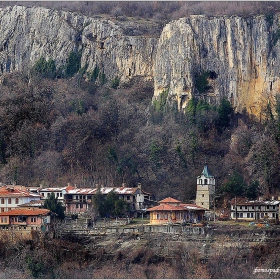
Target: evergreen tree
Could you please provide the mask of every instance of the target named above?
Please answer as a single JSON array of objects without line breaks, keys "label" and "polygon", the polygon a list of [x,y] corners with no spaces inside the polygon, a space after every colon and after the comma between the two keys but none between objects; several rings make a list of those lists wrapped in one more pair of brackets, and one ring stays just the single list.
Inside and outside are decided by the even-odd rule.
[{"label": "evergreen tree", "polygon": [[43,207],[50,210],[52,212],[57,214],[57,218],[61,219],[61,220],[65,218],[65,212],[64,214],[65,208],[60,201],[55,197],[54,193],[51,193],[50,197],[45,200]]}]

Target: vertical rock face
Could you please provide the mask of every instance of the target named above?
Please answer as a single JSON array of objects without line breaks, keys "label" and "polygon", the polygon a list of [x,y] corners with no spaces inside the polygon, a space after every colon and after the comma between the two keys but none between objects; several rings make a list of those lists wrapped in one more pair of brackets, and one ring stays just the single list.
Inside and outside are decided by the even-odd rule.
[{"label": "vertical rock face", "polygon": [[90,74],[96,67],[105,74],[107,79],[112,79],[117,76],[121,78],[121,81],[125,81],[135,76],[143,76],[148,79],[152,79],[152,64],[155,46],[157,42],[156,38],[151,38],[143,36],[125,36],[121,27],[108,20],[95,19],[83,16],[78,14],[53,10],[39,7],[28,8],[20,6],[15,6],[4,9],[0,9],[0,74],[7,73],[17,70],[23,70],[32,66],[41,57],[55,60],[58,67],[65,64],[71,51],[77,52],[81,50],[81,66]]},{"label": "vertical rock face", "polygon": [[118,76],[122,82],[128,81],[135,76],[140,76],[148,80],[154,80],[154,96],[155,100],[163,91],[168,91],[168,97],[177,101],[179,110],[184,109],[189,99],[193,96],[204,99],[212,103],[217,103],[223,97],[229,98],[236,111],[242,112],[245,108],[248,113],[260,116],[262,109],[266,107],[268,101],[272,101],[279,92],[280,88],[279,78],[280,74],[280,28],[279,15],[272,18],[261,16],[246,18],[235,16],[226,16],[209,18],[204,16],[192,16],[174,21],[165,26],[159,39],[151,36],[128,36],[122,27],[108,20],[95,19],[74,13],[59,11],[38,7],[27,8],[20,6],[15,6],[0,10],[0,75],[17,70],[25,70],[33,66],[36,61],[41,57],[55,60],[57,67],[65,65],[71,51],[81,52],[81,65],[88,76],[97,68],[109,81]]},{"label": "vertical rock face", "polygon": [[[158,97],[163,90],[168,90],[170,98],[177,101],[179,109],[183,109],[190,98],[194,96],[205,99],[213,103],[217,102],[223,97],[227,97],[238,112],[245,110],[249,113],[259,116],[263,107],[279,93],[280,63],[280,35],[279,18],[268,19],[263,16],[248,18],[243,18],[235,16],[229,17],[208,18],[204,16],[191,16],[167,24],[163,30],[158,43],[157,53],[154,65],[154,83],[155,87],[154,98]],[[203,87],[203,76],[207,78],[208,85]]]}]

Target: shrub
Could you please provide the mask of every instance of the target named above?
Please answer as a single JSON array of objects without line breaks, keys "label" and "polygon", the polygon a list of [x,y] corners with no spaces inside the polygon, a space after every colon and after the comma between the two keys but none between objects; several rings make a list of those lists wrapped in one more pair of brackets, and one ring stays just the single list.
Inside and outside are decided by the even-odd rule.
[{"label": "shrub", "polygon": [[72,51],[69,55],[68,58],[67,63],[65,67],[65,75],[66,77],[70,77],[74,76],[74,74],[78,72],[80,68],[81,62],[81,52],[79,52],[77,53]]},{"label": "shrub", "polygon": [[93,71],[90,76],[90,80],[95,82],[97,79],[100,71],[97,65],[96,65]]},{"label": "shrub", "polygon": [[55,61],[53,60],[45,61],[47,60],[43,57],[41,57],[34,65],[32,69],[31,70],[31,74],[33,74],[41,76],[43,78],[54,79],[56,76],[56,68]]},{"label": "shrub", "polygon": [[153,105],[156,111],[164,111],[166,106],[168,93],[168,90],[166,90],[160,93],[158,98],[153,101]]},{"label": "shrub", "polygon": [[207,89],[208,85],[209,72],[203,72],[202,74],[198,75],[195,79],[195,86],[200,94],[204,92]]},{"label": "shrub", "polygon": [[111,87],[115,89],[117,89],[120,83],[120,79],[117,75],[113,80],[111,84]]}]

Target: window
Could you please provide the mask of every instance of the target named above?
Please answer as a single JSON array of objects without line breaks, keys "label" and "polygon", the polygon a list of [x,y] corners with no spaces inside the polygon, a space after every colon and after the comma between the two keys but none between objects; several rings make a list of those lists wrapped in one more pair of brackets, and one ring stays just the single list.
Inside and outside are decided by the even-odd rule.
[{"label": "window", "polygon": [[1,208],[1,212],[5,212],[5,208]]},{"label": "window", "polygon": [[272,213],[272,217],[275,218],[275,213]]},{"label": "window", "polygon": [[130,200],[130,196],[127,196],[127,200]]},{"label": "window", "polygon": [[76,206],[77,210],[79,208],[79,204],[77,202]]},{"label": "window", "polygon": [[275,209],[275,205],[273,205],[273,209]]},{"label": "window", "polygon": [[56,197],[59,197],[59,193],[56,193]]},{"label": "window", "polygon": [[204,202],[201,202],[201,205],[204,205]]},{"label": "window", "polygon": [[207,184],[207,179],[204,179],[204,184]]},{"label": "window", "polygon": [[11,211],[11,208],[9,206],[8,211]]},{"label": "window", "polygon": [[269,205],[267,205],[267,209],[269,209]]},{"label": "window", "polygon": [[35,218],[37,217],[31,217],[31,223],[35,223],[37,219]]},{"label": "window", "polygon": [[245,206],[245,209],[247,209],[247,206]]},{"label": "window", "polygon": [[62,193],[60,193],[60,197],[62,197]]},{"label": "window", "polygon": [[26,216],[19,216],[18,219],[19,222],[26,222]]},{"label": "window", "polygon": [[47,193],[47,197],[50,197],[50,193]]},{"label": "window", "polygon": [[13,203],[11,202],[11,198],[8,198],[8,204],[9,204]]},{"label": "window", "polygon": [[253,218],[253,213],[251,213],[251,218]]},{"label": "window", "polygon": [[262,209],[261,208],[261,206],[258,206],[258,210]]},{"label": "window", "polygon": [[250,213],[247,213],[247,218],[250,218]]},{"label": "window", "polygon": [[83,208],[83,204],[81,202],[80,206],[81,210]]},{"label": "window", "polygon": [[44,193],[41,193],[43,197],[44,197]]},{"label": "window", "polygon": [[243,213],[240,213],[240,218],[243,218]]},{"label": "window", "polygon": [[17,197],[15,200],[16,205],[17,204],[19,204],[19,199]]},{"label": "window", "polygon": [[1,199],[1,204],[2,204],[6,203],[4,202],[4,198]]},{"label": "window", "polygon": [[254,206],[252,206],[252,209],[254,209]]},{"label": "window", "polygon": [[240,211],[242,208],[242,206],[240,206]]},{"label": "window", "polygon": [[204,194],[202,194],[202,197],[204,197]]}]

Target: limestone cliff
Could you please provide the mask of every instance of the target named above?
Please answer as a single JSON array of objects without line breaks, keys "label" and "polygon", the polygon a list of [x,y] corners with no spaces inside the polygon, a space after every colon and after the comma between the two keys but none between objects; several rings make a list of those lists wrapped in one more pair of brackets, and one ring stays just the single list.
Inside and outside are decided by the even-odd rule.
[{"label": "limestone cliff", "polygon": [[57,67],[65,64],[71,51],[81,52],[81,65],[85,71],[85,75],[92,73],[96,67],[104,74],[109,81],[118,76],[122,82],[129,81],[132,77],[140,76],[148,80],[154,80],[154,96],[155,100],[163,90],[167,90],[169,99],[177,101],[179,109],[184,109],[189,99],[193,96],[205,99],[213,103],[217,102],[224,96],[230,100],[236,111],[241,111],[245,109],[250,113],[259,116],[262,109],[279,93],[280,85],[279,79],[280,73],[280,28],[279,16],[269,17],[262,16],[243,18],[236,16],[207,17],[203,16],[192,16],[171,22],[163,28],[160,38],[148,35],[130,34],[121,25],[108,20],[87,17],[80,14],[53,10],[40,7],[27,8],[20,6],[15,6],[0,10],[0,75],[17,70],[25,70],[29,68],[41,57],[55,60]]},{"label": "limestone cliff", "polygon": [[243,18],[236,16],[227,17],[227,16],[208,18],[204,16],[191,16],[167,24],[163,30],[158,43],[157,53],[154,65],[154,71],[155,99],[163,90],[168,90],[170,98],[177,101],[180,109],[184,108],[191,97],[195,96],[213,102],[217,102],[224,96],[230,100],[236,111],[241,111],[245,109],[250,113],[259,116],[262,108],[266,106],[269,99],[273,102],[273,97],[279,93],[280,80],[280,36],[279,17],[269,18],[262,16]]},{"label": "limestone cliff", "polygon": [[99,70],[103,72],[108,80],[112,79],[118,75],[123,82],[134,76],[143,76],[148,79],[152,79],[152,64],[155,46],[157,39],[145,36],[125,36],[121,27],[108,20],[96,19],[73,13],[53,10],[40,7],[27,8],[22,6],[15,6],[4,9],[0,9],[0,74],[7,73],[17,70],[21,70],[31,67],[41,57],[55,60],[57,66],[64,65],[71,51],[81,51],[81,67],[84,67],[86,72],[91,73],[97,65]]}]

